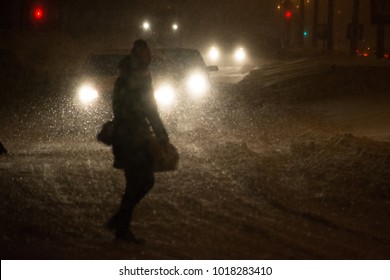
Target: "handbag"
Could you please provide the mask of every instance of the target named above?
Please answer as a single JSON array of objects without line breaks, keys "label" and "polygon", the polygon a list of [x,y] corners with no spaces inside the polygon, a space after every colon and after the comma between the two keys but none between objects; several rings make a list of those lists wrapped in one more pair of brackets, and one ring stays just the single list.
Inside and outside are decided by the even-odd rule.
[{"label": "handbag", "polygon": [[162,172],[173,171],[178,169],[179,159],[179,154],[175,146],[171,143],[161,144],[154,135],[151,135],[148,142],[149,142],[148,147],[153,159],[153,168],[154,172]]},{"label": "handbag", "polygon": [[[154,172],[164,172],[176,170],[178,169],[179,158],[179,154],[176,148],[172,143],[162,144],[158,141],[154,134],[151,132],[148,137],[148,148],[153,160],[153,168]],[[97,140],[105,145],[110,146],[113,144],[114,132],[114,121],[112,120],[103,124],[100,130],[97,135]]]}]

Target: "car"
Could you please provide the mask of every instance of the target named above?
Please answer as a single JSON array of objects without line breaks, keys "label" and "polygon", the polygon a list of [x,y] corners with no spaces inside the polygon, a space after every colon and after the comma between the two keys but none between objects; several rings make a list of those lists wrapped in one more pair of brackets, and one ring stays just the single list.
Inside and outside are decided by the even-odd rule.
[{"label": "car", "polygon": [[[152,62],[150,66],[153,82],[154,94],[160,113],[165,117],[171,116],[171,121],[180,119],[182,114],[191,110],[200,110],[205,105],[212,92],[209,75],[209,71],[218,71],[218,66],[206,66],[202,56],[198,50],[187,48],[161,48],[157,49],[152,49]],[[98,116],[102,119],[107,119],[111,117],[111,101],[114,83],[118,75],[118,65],[130,52],[130,50],[107,50],[103,52],[89,54],[85,63],[80,80],[77,84],[76,97],[76,104],[79,110],[91,118]]]},{"label": "car", "polygon": [[111,95],[115,81],[119,73],[118,67],[119,63],[131,50],[107,50],[103,52],[93,52],[87,57],[80,75],[75,85],[74,91],[75,95],[75,102],[81,110],[88,111],[95,111],[104,104],[110,101],[112,97]]},{"label": "car", "polygon": [[218,71],[218,66],[206,66],[206,65],[199,51],[195,49],[156,49],[150,66],[153,78],[154,93],[157,103],[162,111],[167,110],[171,112],[177,110],[187,110],[197,105],[206,103],[212,91],[209,75],[209,71]]},{"label": "car", "polygon": [[205,57],[208,62],[228,66],[240,66],[240,67],[249,63],[249,59],[247,51],[242,45],[238,46],[232,49],[230,48],[221,48],[217,45],[213,45],[204,53],[206,53]]}]

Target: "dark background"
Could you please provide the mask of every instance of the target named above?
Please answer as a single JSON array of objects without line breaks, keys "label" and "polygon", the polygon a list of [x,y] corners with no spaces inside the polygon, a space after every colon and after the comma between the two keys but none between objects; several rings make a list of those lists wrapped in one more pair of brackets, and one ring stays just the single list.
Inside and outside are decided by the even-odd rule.
[{"label": "dark background", "polygon": [[[9,56],[14,56],[25,65],[55,73],[57,69],[67,70],[79,65],[91,51],[110,48],[131,48],[132,41],[140,37],[146,37],[152,46],[176,46],[198,48],[204,53],[213,43],[228,53],[240,46],[244,46],[251,56],[258,58],[278,57],[281,52],[285,22],[283,6],[278,11],[277,6],[282,1],[272,0],[213,0],[192,1],[186,0],[164,0],[160,1],[150,0],[115,0],[111,1],[95,0],[16,0],[12,1],[0,1],[0,32],[2,38],[0,48],[8,53],[2,56],[9,60]],[[319,40],[317,49],[312,47],[313,0],[305,1],[305,30],[308,34],[302,47],[298,45],[299,23],[299,0],[292,0],[293,5],[291,23],[291,50],[297,50],[306,55],[311,52],[320,53],[325,51],[323,41]],[[352,8],[353,0],[335,0],[334,34],[334,52],[349,54],[350,42],[346,35],[348,25],[352,19]],[[358,44],[358,50],[376,49],[376,26],[371,24],[370,13],[370,0],[360,0],[359,22],[363,25],[364,33]],[[318,24],[327,23],[328,0],[320,0]],[[39,21],[33,19],[33,11],[36,6],[42,7],[45,16]],[[151,32],[147,34],[141,29],[142,21],[149,20],[151,27]],[[179,31],[172,35],[171,26],[175,21],[179,26]],[[389,48],[389,29],[386,25],[386,39],[385,48]]]},{"label": "dark background", "polygon": [[[150,0],[141,1],[137,0],[130,1],[118,0],[113,1],[69,0],[50,0],[28,1],[17,0],[13,1],[1,1],[0,29],[19,31],[24,30],[56,30],[80,37],[93,34],[104,36],[108,33],[115,33],[117,37],[137,37],[142,21],[147,19],[151,22],[153,32],[161,36],[169,29],[171,22],[176,21],[180,26],[181,43],[190,44],[201,41],[208,41],[212,39],[223,44],[231,44],[231,42],[249,42],[256,48],[273,49],[279,38],[283,15],[281,11],[276,8],[280,1],[274,0],[245,0],[237,1],[231,0],[217,1],[205,0],[201,1],[177,0],[164,0],[160,1]],[[346,49],[349,42],[346,37],[347,26],[352,17],[352,0],[337,0],[335,4],[335,49]],[[364,38],[360,44],[365,45],[375,44],[375,27],[370,24],[370,0],[360,0],[360,20],[364,27]],[[309,45],[311,33],[313,0],[309,0],[306,4],[305,28],[309,33],[306,44]],[[43,6],[45,13],[45,19],[38,24],[32,20],[32,8],[38,5]],[[327,1],[320,1],[320,9],[319,24],[327,22]],[[299,18],[298,0],[293,0],[293,30]]]}]

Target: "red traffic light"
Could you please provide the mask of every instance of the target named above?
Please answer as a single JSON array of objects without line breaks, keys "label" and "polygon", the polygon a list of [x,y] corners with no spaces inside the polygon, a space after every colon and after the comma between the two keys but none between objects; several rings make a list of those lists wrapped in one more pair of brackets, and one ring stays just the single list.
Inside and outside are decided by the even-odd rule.
[{"label": "red traffic light", "polygon": [[285,17],[286,19],[290,19],[292,16],[292,12],[288,10],[285,12]]},{"label": "red traffic light", "polygon": [[39,7],[38,7],[36,8],[35,8],[33,13],[35,21],[36,20],[38,20],[38,21],[43,19],[44,15],[43,9]]},{"label": "red traffic light", "polygon": [[287,20],[291,19],[292,15],[292,12],[288,10],[285,12],[285,19]]}]

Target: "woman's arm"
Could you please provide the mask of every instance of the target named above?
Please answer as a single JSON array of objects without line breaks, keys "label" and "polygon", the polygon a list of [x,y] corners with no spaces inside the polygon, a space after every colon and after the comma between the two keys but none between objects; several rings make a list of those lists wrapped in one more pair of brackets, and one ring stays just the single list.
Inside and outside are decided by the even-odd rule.
[{"label": "woman's arm", "polygon": [[158,112],[158,108],[154,97],[152,85],[151,87],[151,78],[150,78],[145,89],[145,93],[143,96],[143,101],[145,112],[146,117],[148,120],[156,136],[160,143],[169,143],[169,137]]}]

